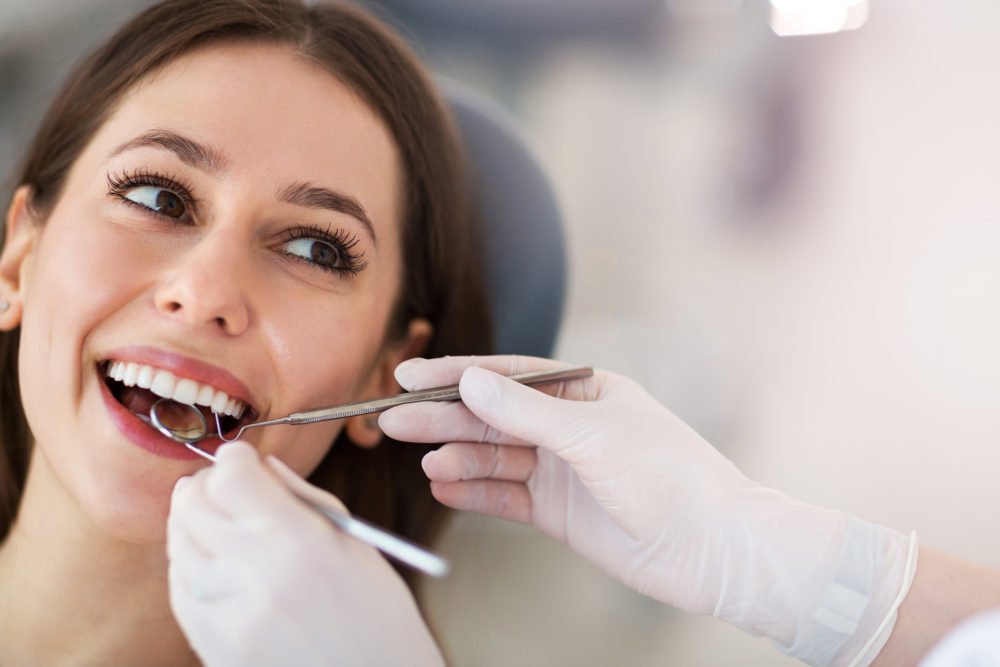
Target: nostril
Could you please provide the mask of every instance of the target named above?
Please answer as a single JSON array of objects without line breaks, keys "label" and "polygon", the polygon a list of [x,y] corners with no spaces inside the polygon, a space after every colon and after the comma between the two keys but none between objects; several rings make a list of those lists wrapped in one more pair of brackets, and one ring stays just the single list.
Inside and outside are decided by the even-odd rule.
[{"label": "nostril", "polygon": [[185,281],[167,281],[158,290],[154,301],[159,312],[192,325],[205,326],[230,334],[239,334],[248,326],[249,320],[248,306],[241,287],[230,281],[218,282],[212,285],[204,285],[200,281],[189,280]]}]

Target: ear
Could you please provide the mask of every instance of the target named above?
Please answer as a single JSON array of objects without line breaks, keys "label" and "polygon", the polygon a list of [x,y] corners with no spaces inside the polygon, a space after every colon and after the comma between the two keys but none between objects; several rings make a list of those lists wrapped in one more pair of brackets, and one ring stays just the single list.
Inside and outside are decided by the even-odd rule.
[{"label": "ear", "polygon": [[[425,318],[414,318],[409,323],[407,333],[403,339],[389,344],[383,351],[376,365],[372,381],[369,383],[365,398],[375,398],[395,394],[402,391],[394,376],[395,367],[403,361],[420,355],[429,343],[433,334],[433,327]],[[364,448],[373,448],[381,443],[384,436],[378,426],[377,413],[350,418],[344,426],[348,437],[354,444]]]},{"label": "ear", "polygon": [[30,256],[36,236],[37,227],[30,211],[29,202],[31,195],[31,187],[23,184],[14,193],[6,218],[6,231],[3,249],[0,255],[0,331],[11,331],[20,325],[23,313],[24,270],[26,266],[25,260]]}]

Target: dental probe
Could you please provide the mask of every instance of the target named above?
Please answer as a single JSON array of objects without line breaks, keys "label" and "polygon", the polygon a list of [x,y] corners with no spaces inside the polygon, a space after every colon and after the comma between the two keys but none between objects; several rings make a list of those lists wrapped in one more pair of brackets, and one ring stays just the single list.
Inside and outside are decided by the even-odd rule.
[{"label": "dental probe", "polygon": [[[429,401],[454,401],[460,399],[459,384],[449,386],[399,394],[391,397],[343,404],[291,414],[285,417],[243,425],[233,438],[225,438],[219,428],[218,437],[227,442],[239,439],[246,430],[263,426],[280,425],[300,425],[332,420],[344,419],[356,416],[381,412],[400,405]],[[508,376],[512,380],[529,386],[561,382],[593,376],[593,368],[589,366],[578,366],[549,371],[532,372]],[[215,413],[217,430],[219,427],[219,415]],[[193,440],[188,439],[184,444]]]},{"label": "dental probe", "polygon": [[[217,431],[215,436],[227,443],[239,439],[246,430],[265,426],[282,425],[302,425],[381,412],[400,405],[430,401],[454,401],[460,399],[459,384],[412,392],[406,392],[390,397],[342,404],[295,413],[279,418],[251,423],[241,427],[234,437],[227,438],[222,434],[221,419],[218,413],[214,413]],[[199,442],[209,436],[207,424],[203,415],[194,405],[182,404],[166,398],[157,401],[152,405],[148,422],[165,436],[181,444],[187,445]],[[593,368],[589,366],[577,366],[548,371],[542,371],[510,375],[509,379],[530,386],[562,382],[593,376]],[[159,414],[162,405],[175,409],[185,407],[189,408],[189,416],[195,418],[196,425],[186,424],[182,428],[172,427],[165,424],[163,415]]]}]

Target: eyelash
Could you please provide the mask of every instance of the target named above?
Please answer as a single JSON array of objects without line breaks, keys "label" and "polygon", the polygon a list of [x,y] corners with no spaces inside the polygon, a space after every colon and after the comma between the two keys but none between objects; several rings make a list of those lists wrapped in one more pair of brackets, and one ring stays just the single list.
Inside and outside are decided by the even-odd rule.
[{"label": "eyelash", "polygon": [[[329,266],[316,263],[298,255],[290,253],[283,253],[288,257],[324,271],[346,276],[354,276],[361,272],[368,263],[362,259],[364,254],[351,252],[359,243],[358,237],[339,229],[333,233],[317,225],[304,225],[287,229],[282,232],[282,243],[287,243],[299,239],[307,238],[327,243],[335,249],[340,257],[343,266]],[[195,209],[198,201],[190,194],[193,189],[179,178],[165,175],[152,171],[143,169],[133,172],[124,171],[117,173],[109,172],[107,176],[109,195],[118,199],[124,203],[156,216],[167,217],[160,213],[128,198],[126,194],[133,189],[144,186],[158,187],[170,191],[179,196],[189,211]]]},{"label": "eyelash", "polygon": [[295,240],[304,238],[320,241],[326,243],[334,248],[340,257],[342,266],[330,266],[318,264],[298,255],[284,253],[293,260],[300,261],[325,271],[335,272],[343,276],[353,276],[359,274],[368,264],[363,259],[364,252],[356,253],[351,251],[359,244],[359,239],[354,235],[339,229],[332,233],[317,225],[305,225],[287,229],[282,232],[282,243],[288,243]]},{"label": "eyelash", "polygon": [[160,213],[129,199],[125,196],[128,191],[138,187],[147,186],[162,188],[172,192],[180,197],[185,207],[190,211],[196,208],[198,201],[190,194],[193,188],[179,178],[165,175],[144,169],[133,172],[123,171],[119,173],[108,173],[107,178],[110,196],[117,198],[127,205],[133,206],[154,215],[161,215]]}]

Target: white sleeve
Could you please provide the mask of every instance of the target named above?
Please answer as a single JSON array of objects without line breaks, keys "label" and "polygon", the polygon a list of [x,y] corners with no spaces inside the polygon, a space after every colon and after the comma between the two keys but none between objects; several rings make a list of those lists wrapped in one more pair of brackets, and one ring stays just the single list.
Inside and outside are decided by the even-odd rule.
[{"label": "white sleeve", "polygon": [[1000,667],[1000,608],[973,616],[962,623],[938,642],[920,664],[920,667]]}]

